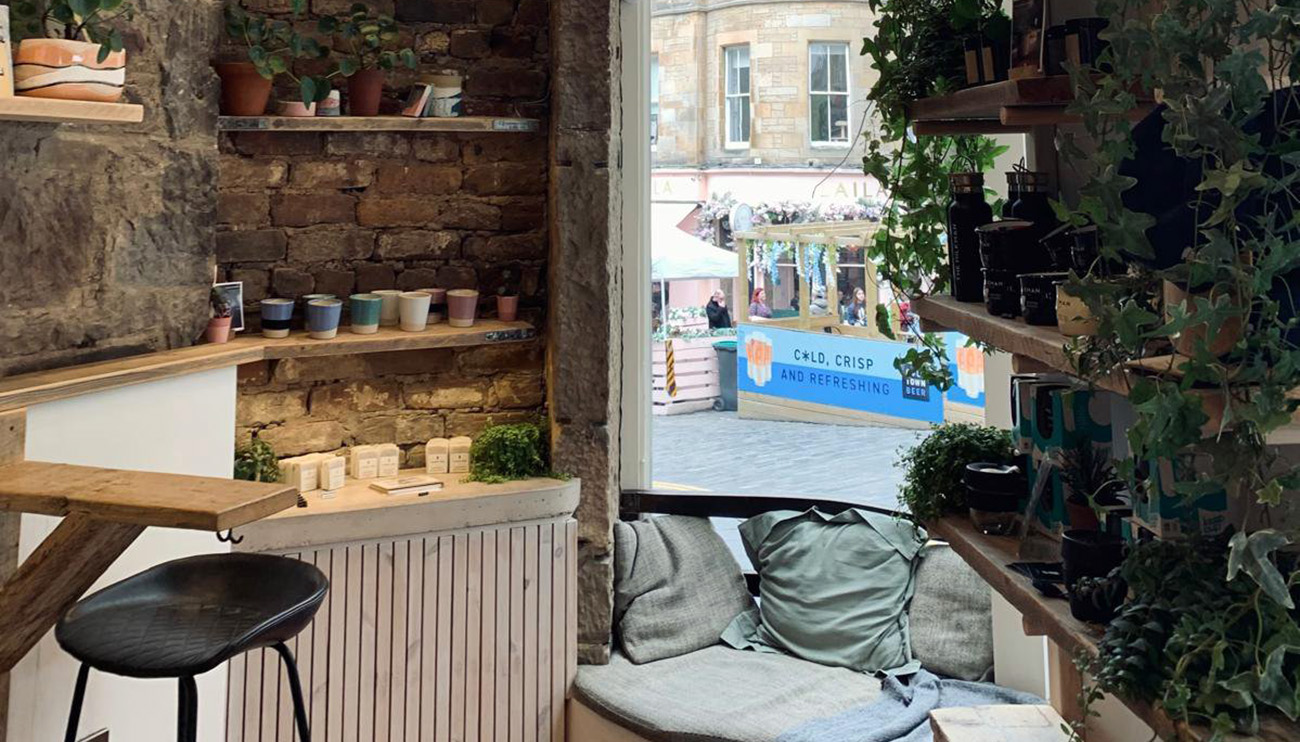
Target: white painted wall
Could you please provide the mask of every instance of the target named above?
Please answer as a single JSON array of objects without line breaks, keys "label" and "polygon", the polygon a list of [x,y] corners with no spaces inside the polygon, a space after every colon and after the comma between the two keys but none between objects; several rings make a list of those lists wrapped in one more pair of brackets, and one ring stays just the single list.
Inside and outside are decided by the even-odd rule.
[{"label": "white painted wall", "polygon": [[[38,405],[28,409],[26,457],[30,460],[229,478],[233,459],[237,370],[230,367]],[[80,728],[81,736],[107,727],[114,742],[172,742],[176,733],[176,682],[168,680],[135,680],[92,672]],[[8,740],[31,742],[63,739],[78,664],[58,647],[51,631],[12,671]],[[111,567],[95,588],[115,582],[164,561],[195,554],[229,551],[212,533],[150,527]],[[224,667],[199,678],[199,739],[203,742],[224,741],[226,680]],[[19,552],[24,559],[58,523],[58,517],[23,515]]]}]

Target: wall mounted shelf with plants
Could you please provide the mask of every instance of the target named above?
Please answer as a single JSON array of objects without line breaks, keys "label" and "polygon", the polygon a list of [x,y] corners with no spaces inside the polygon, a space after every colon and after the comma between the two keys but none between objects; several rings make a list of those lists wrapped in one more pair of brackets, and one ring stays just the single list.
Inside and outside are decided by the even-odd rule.
[{"label": "wall mounted shelf with plants", "polygon": [[532,133],[540,130],[540,120],[527,118],[469,116],[440,118],[419,118],[400,116],[355,117],[351,116],[327,117],[242,116],[220,116],[217,129],[224,131],[319,132],[437,132],[460,133]]}]

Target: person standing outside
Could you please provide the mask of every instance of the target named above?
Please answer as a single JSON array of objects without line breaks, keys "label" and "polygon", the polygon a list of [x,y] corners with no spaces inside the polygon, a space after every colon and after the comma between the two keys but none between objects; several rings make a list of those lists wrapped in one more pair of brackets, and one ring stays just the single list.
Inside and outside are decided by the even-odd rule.
[{"label": "person standing outside", "polygon": [[753,290],[752,300],[749,309],[749,316],[768,319],[772,318],[772,313],[765,301],[765,292],[764,288],[760,287]]},{"label": "person standing outside", "polygon": [[707,317],[710,330],[733,328],[733,322],[726,301],[725,293],[721,289],[717,289],[713,293],[711,298],[705,307]]}]

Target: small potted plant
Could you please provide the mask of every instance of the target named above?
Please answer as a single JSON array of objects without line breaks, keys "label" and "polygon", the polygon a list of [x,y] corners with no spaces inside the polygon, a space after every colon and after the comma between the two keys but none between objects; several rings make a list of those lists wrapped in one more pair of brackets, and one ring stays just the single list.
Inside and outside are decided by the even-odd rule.
[{"label": "small potted plant", "polygon": [[498,287],[496,294],[498,320],[505,322],[511,322],[517,319],[519,296],[517,285],[512,280],[512,273],[508,270],[504,272],[502,285]]},{"label": "small potted plant", "polygon": [[900,504],[919,520],[928,521],[953,513],[968,513],[967,489],[964,478],[968,465],[981,462],[989,465],[1012,464],[1015,454],[1010,434],[998,428],[964,423],[948,423],[935,428],[931,434],[915,446],[902,453],[899,463],[905,470],[904,483],[900,491]]},{"label": "small potted plant", "polygon": [[269,443],[255,437],[236,448],[233,479],[256,482],[278,482],[282,478],[277,457]]},{"label": "small potted plant", "polygon": [[[315,104],[328,96],[332,88],[328,76],[296,75],[291,67],[295,59],[326,59],[330,53],[329,48],[310,36],[300,34],[289,21],[271,19],[247,11],[236,4],[228,3],[223,10],[228,37],[246,48],[247,61],[221,61],[214,65],[222,83],[221,96],[221,111],[223,115],[242,116],[259,116],[265,114],[275,77],[284,74],[297,84],[301,102],[301,111],[314,111]],[[293,0],[292,8],[296,17],[306,9],[306,0]],[[289,113],[298,113],[296,105]]]},{"label": "small potted plant", "polygon": [[390,16],[376,13],[364,4],[358,3],[352,6],[347,15],[340,17],[325,17],[320,20],[320,30],[325,33],[334,33],[343,46],[336,73],[348,78],[348,114],[354,116],[378,116],[386,72],[402,66],[414,69],[417,65],[417,56],[412,48],[398,46],[401,35],[397,22]]},{"label": "small potted plant", "polygon": [[1080,441],[1075,447],[1060,450],[1057,455],[1057,463],[1064,492],[1069,527],[1080,530],[1099,530],[1104,516],[1104,507],[1120,504],[1118,493],[1124,484],[1117,477],[1113,464],[1106,452],[1089,441]]},{"label": "small potted plant", "polygon": [[212,315],[205,331],[205,338],[210,343],[225,343],[230,339],[232,322],[232,310],[225,297],[217,288],[213,287],[210,294],[210,303]]},{"label": "small potted plant", "polygon": [[21,40],[14,58],[14,88],[18,95],[47,98],[104,102],[117,102],[123,94],[126,72],[126,55],[122,34],[115,22],[133,19],[134,5],[126,0],[21,0],[12,4],[14,31]]},{"label": "small potted plant", "polygon": [[1107,577],[1082,577],[1069,588],[1069,597],[1071,613],[1073,617],[1081,621],[1100,624],[1108,624],[1116,616],[1123,604],[1128,592],[1128,586],[1116,568]]}]

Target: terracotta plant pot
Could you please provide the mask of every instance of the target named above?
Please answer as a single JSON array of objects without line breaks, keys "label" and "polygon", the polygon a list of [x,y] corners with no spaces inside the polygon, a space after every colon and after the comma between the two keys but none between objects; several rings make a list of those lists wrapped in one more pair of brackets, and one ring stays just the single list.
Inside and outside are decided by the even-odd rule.
[{"label": "terracotta plant pot", "polygon": [[1096,334],[1098,327],[1098,321],[1092,314],[1086,303],[1082,299],[1069,294],[1066,285],[1057,285],[1057,313],[1058,327],[1061,333],[1068,336],[1091,336]]},{"label": "terracotta plant pot", "polygon": [[314,102],[308,106],[300,101],[279,101],[276,107],[277,115],[287,117],[314,117],[316,113],[317,104]]},{"label": "terracotta plant pot", "polygon": [[215,68],[221,80],[221,93],[220,110],[223,115],[242,116],[259,116],[264,115],[269,101],[272,87],[272,81],[261,76],[254,65],[249,62],[216,63]]},{"label": "terracotta plant pot", "polygon": [[499,320],[505,322],[511,322],[516,320],[517,316],[519,296],[515,295],[497,295],[497,312]]},{"label": "terracotta plant pot", "polygon": [[367,69],[358,71],[348,78],[348,113],[352,116],[376,116],[379,112],[385,76],[382,70]]},{"label": "terracotta plant pot", "polygon": [[43,98],[117,103],[121,97],[125,86],[126,56],[124,51],[110,53],[103,62],[97,61],[101,45],[88,42],[57,39],[26,39],[21,42],[14,57],[14,84],[17,95]]},{"label": "terracotta plant pot", "polygon": [[231,336],[232,317],[215,317],[210,319],[205,331],[205,339],[210,343],[227,343]]},{"label": "terracotta plant pot", "polygon": [[[1194,356],[1198,345],[1204,342],[1209,353],[1216,357],[1225,355],[1242,339],[1244,324],[1242,316],[1236,316],[1223,321],[1214,336],[1207,339],[1208,327],[1206,323],[1188,325],[1172,339],[1176,353],[1186,356]],[[1187,315],[1193,318],[1197,313],[1196,298],[1205,298],[1213,302],[1225,293],[1212,290],[1201,292],[1189,292],[1185,287],[1166,280],[1163,284],[1163,294],[1166,318],[1169,319],[1169,308],[1184,303]]]}]

